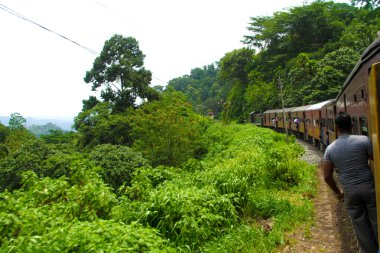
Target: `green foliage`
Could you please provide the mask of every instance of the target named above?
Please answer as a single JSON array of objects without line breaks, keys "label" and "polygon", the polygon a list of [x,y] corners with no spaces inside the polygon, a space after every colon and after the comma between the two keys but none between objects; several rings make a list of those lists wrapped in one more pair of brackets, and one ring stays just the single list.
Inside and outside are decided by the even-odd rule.
[{"label": "green foliage", "polygon": [[99,172],[103,179],[105,183],[109,185],[115,190],[119,189],[123,185],[128,186],[131,184],[132,176],[136,169],[140,167],[150,167],[147,160],[142,157],[139,153],[135,152],[129,147],[105,144],[94,147],[96,148],[92,149],[89,155],[89,159],[96,165],[102,168]]},{"label": "green foliage", "polygon": [[[163,236],[175,242],[179,246],[186,245],[191,248],[194,249],[204,242],[213,237],[221,234],[228,228],[235,223],[237,218],[235,210],[231,203],[227,197],[219,194],[213,187],[204,187],[200,189],[195,187],[182,187],[176,182],[169,182],[161,185],[150,192],[148,198],[141,205],[135,213],[137,219],[144,224],[157,228]],[[126,216],[120,215],[130,209],[131,203],[127,201],[121,204],[121,210],[117,210],[118,215],[113,218],[124,220]]]},{"label": "green foliage", "polygon": [[164,92],[160,100],[149,103],[143,104],[140,108],[135,111],[135,114],[131,120],[135,141],[133,145],[135,149],[139,151],[155,166],[160,165],[177,166],[184,162],[191,157],[203,155],[204,151],[201,140],[201,136],[209,124],[207,120],[195,114],[190,105],[182,94],[178,92]]},{"label": "green foliage", "polygon": [[[178,168],[172,167],[159,166],[154,168],[150,167],[143,167],[137,168],[134,174],[133,178],[131,182],[131,186],[125,187],[119,190],[127,196],[132,200],[144,201],[148,198],[150,193],[153,189],[158,187],[162,183],[176,179],[181,178],[181,172]],[[125,216],[124,211],[121,216]]]},{"label": "green foliage", "polygon": [[167,244],[169,243],[161,238],[154,229],[144,227],[136,223],[127,225],[109,220],[97,220],[92,222],[82,222],[74,221],[67,224],[63,224],[60,228],[53,229],[50,233],[40,236],[33,236],[5,244],[0,250],[23,253],[28,252],[110,252],[160,252],[164,253],[169,252],[177,252]]},{"label": "green foliage", "polygon": [[71,162],[77,160],[81,157],[73,147],[69,145],[48,145],[43,141],[39,139],[33,139],[24,143],[20,148],[13,152],[4,159],[0,161],[0,191],[7,189],[11,190],[19,188],[21,185],[21,174],[26,171],[30,170],[35,172],[38,176],[43,177],[47,176],[55,178],[65,175],[69,175],[70,171]]},{"label": "green foliage", "polygon": [[220,113],[222,109],[220,103],[218,103],[222,98],[223,100],[222,94],[219,94],[220,87],[217,82],[217,76],[218,70],[215,64],[211,64],[202,68],[198,68],[192,69],[190,75],[186,75],[170,80],[167,86],[167,90],[173,89],[180,92],[185,93],[189,101],[193,106],[194,110],[199,114],[204,115],[208,112],[213,112],[216,116]]},{"label": "green foliage", "polygon": [[116,197],[97,175],[94,169],[84,161],[73,164],[70,178],[63,177],[55,180],[48,178],[39,179],[32,171],[24,173],[24,185],[22,189],[14,191],[12,194],[6,191],[0,194],[0,234],[0,251],[11,250],[15,252],[64,252],[68,251],[85,252],[94,250],[111,252],[130,251],[140,251],[169,252],[174,250],[167,247],[167,242],[159,237],[155,230],[147,228],[135,223],[129,225],[109,220],[110,209],[116,205]]},{"label": "green foliage", "polygon": [[11,151],[9,152],[14,152],[18,150],[23,144],[38,139],[35,136],[24,128],[25,129],[11,130],[9,133],[4,143],[8,148]]},{"label": "green foliage", "polygon": [[366,9],[370,9],[371,10],[378,7],[379,5],[380,7],[380,1],[378,0],[351,0],[351,2],[353,5],[357,5],[361,6]]},{"label": "green foliage", "polygon": [[281,195],[280,193],[272,192],[264,190],[260,190],[256,191],[252,191],[249,197],[247,210],[249,210],[252,216],[261,218],[266,219],[274,216],[280,213],[288,213],[292,210],[292,206],[289,200]]},{"label": "green foliage", "polygon": [[[109,252],[174,252],[178,251],[193,252],[250,252],[253,248],[259,252],[270,252],[283,243],[284,234],[298,225],[312,222],[312,204],[310,200],[315,194],[314,168],[297,160],[302,150],[293,138],[287,145],[284,135],[249,125],[229,125],[215,124],[203,129],[205,136],[203,145],[210,152],[201,159],[188,159],[181,168],[160,166],[151,168],[138,153],[124,146],[98,145],[84,157],[71,144],[47,144],[39,139],[28,142],[1,161],[1,180],[7,172],[23,179],[18,181],[18,189],[0,192],[0,252],[86,252],[90,251]],[[114,191],[112,183],[125,186],[119,188],[118,196]],[[263,226],[270,223],[270,230]]]},{"label": "green foliage", "polygon": [[313,103],[317,103],[337,96],[343,84],[359,58],[359,54],[354,50],[346,47],[342,47],[337,50],[327,54],[317,63],[316,68],[316,73],[310,83],[310,95],[305,96],[304,102]]},{"label": "green foliage", "polygon": [[51,123],[47,123],[47,124],[40,126],[42,125],[32,125],[26,128],[28,129],[28,130],[37,136],[40,136],[44,134],[48,134],[51,131],[61,131],[63,130],[59,127]]},{"label": "green foliage", "polygon": [[52,152],[52,150],[44,144],[44,142],[40,140],[33,140],[28,142],[23,145],[16,151],[1,161],[0,162],[0,191],[3,191],[5,189],[13,189],[21,187],[21,176],[22,172],[29,170],[34,170],[36,173],[41,174],[43,170],[43,162]]},{"label": "green foliage", "polygon": [[45,134],[43,134],[39,137],[42,139],[47,143],[54,144],[66,144],[64,143],[70,144],[74,144],[76,139],[77,135],[76,133],[72,131],[54,130],[50,130],[49,133]]},{"label": "green foliage", "polygon": [[8,128],[2,124],[0,122],[0,143],[4,143],[6,139],[7,135],[8,136],[10,131],[9,128]]},{"label": "green foliage", "polygon": [[[132,37],[124,37],[121,35],[113,35],[110,39],[106,41],[100,56],[96,58],[90,71],[87,71],[84,79],[86,83],[92,83],[92,90],[94,91],[101,87],[101,96],[104,101],[111,103],[113,112],[122,112],[130,107],[134,107],[137,97],[149,99],[157,98],[156,92],[149,86],[152,76],[151,72],[147,70],[143,67],[145,56],[139,48],[138,41]],[[84,101],[84,109],[91,108],[97,103],[91,97],[88,101]]]},{"label": "green foliage", "polygon": [[254,56],[255,51],[251,49],[247,48],[243,48],[227,53],[220,61],[220,69],[218,75],[220,80],[228,84],[230,88],[227,94],[227,98],[224,105],[223,112],[223,121],[226,123],[230,122],[231,118],[241,117],[243,120],[248,117],[248,112],[245,111],[245,106],[244,99],[239,99],[244,96],[244,94],[249,82],[249,73],[252,69],[253,62]]},{"label": "green foliage", "polygon": [[8,124],[10,129],[13,130],[19,130],[24,128],[24,124],[26,123],[26,119],[21,116],[21,114],[16,112],[16,113],[11,114],[10,117]]},{"label": "green foliage", "polygon": [[93,147],[102,144],[125,145],[130,145],[132,141],[131,136],[131,127],[127,115],[121,114],[111,114],[111,107],[109,103],[99,103],[91,109],[80,113],[78,115],[74,120],[74,126],[77,131],[78,129],[78,144],[83,147]]}]

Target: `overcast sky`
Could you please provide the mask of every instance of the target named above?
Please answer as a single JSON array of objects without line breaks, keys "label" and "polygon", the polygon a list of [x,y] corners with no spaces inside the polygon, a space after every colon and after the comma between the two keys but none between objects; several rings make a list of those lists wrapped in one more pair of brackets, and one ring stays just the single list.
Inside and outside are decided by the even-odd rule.
[{"label": "overcast sky", "polygon": [[[220,60],[226,53],[245,46],[240,42],[247,33],[247,27],[251,17],[260,16],[270,16],[276,11],[281,11],[287,8],[301,5],[307,1],[299,0],[132,0],[0,0],[0,8],[6,7],[43,26],[83,46],[100,53],[106,40],[116,33],[126,37],[131,36],[137,39],[145,57],[144,66],[153,73],[152,85],[164,85],[173,78],[189,74],[191,69],[204,66]],[[7,116],[17,111],[23,116],[55,117],[75,117],[82,108],[82,100],[93,94],[91,90],[91,84],[86,84],[83,80],[86,71],[90,70],[96,56],[89,51],[51,32],[0,9],[0,116]]]}]

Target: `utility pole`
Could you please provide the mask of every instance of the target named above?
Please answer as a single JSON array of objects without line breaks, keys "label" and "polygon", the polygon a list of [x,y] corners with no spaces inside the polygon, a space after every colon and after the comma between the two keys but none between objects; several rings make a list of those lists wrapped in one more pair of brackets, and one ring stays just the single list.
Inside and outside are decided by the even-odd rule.
[{"label": "utility pole", "polygon": [[284,105],[283,92],[283,83],[280,77],[278,79],[278,85],[280,92],[281,102],[282,104],[283,118],[284,125],[286,137],[286,142],[289,143],[288,136],[288,130],[286,117]]}]

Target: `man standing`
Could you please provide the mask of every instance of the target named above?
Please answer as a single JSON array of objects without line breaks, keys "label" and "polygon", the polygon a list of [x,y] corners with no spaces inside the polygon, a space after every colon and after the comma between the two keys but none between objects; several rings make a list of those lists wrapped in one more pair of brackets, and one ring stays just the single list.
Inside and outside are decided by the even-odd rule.
[{"label": "man standing", "polygon": [[[338,132],[339,137],[327,147],[324,156],[323,168],[324,172],[324,179],[329,186],[337,195],[338,199],[343,200],[351,218],[357,239],[363,252],[368,253],[376,253],[378,249],[378,244],[377,239],[378,237],[377,226],[376,201],[373,176],[370,168],[368,164],[368,158],[372,159],[372,148],[367,136],[351,135],[352,122],[350,115],[344,112],[340,112],[335,118],[335,122]],[[344,193],[339,190],[333,178],[333,172],[334,166],[337,168],[339,179],[344,191]]]}]

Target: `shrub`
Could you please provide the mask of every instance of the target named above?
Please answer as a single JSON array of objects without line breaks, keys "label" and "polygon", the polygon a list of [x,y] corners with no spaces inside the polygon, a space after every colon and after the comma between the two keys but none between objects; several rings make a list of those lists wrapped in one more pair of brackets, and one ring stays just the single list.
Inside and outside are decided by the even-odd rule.
[{"label": "shrub", "polygon": [[127,186],[131,185],[131,181],[135,170],[140,167],[150,167],[147,160],[142,157],[140,153],[134,152],[131,148],[124,146],[105,144],[96,146],[90,153],[89,157],[92,162],[102,168],[99,173],[107,184],[108,184],[116,190],[124,184]]},{"label": "shrub", "polygon": [[43,172],[43,161],[48,158],[49,155],[52,154],[52,150],[42,141],[37,139],[35,139],[28,142],[23,145],[15,152],[8,156],[4,159],[0,161],[0,191],[7,189],[12,190],[21,187],[21,173],[28,170],[32,170],[41,175]]},{"label": "shrub", "polygon": [[98,220],[91,222],[80,222],[75,220],[58,227],[52,228],[47,234],[30,236],[6,242],[0,247],[0,251],[5,252],[18,252],[22,253],[43,252],[112,252],[161,252],[163,253],[176,251],[169,246],[169,242],[161,238],[154,229],[144,227],[136,223],[128,225],[110,220]]},{"label": "shrub", "polygon": [[[138,216],[133,218],[142,223],[158,229],[162,236],[176,243],[177,246],[187,246],[194,249],[211,238],[222,234],[237,221],[236,212],[228,197],[221,195],[211,186],[200,189],[193,187],[182,188],[178,183],[172,182],[168,182],[151,191],[147,200],[140,205],[142,206],[135,206],[139,209],[131,212]],[[120,205],[124,206],[123,210],[130,210],[131,206],[131,201],[126,201]],[[120,209],[116,213],[121,214],[123,213]],[[120,215],[118,219],[124,219]]]}]

